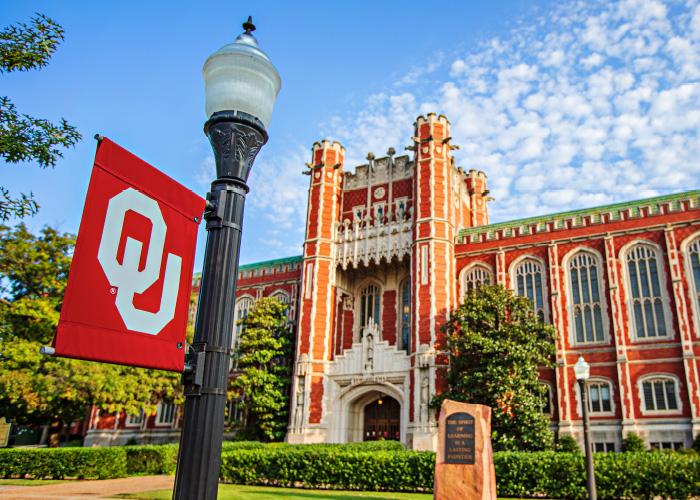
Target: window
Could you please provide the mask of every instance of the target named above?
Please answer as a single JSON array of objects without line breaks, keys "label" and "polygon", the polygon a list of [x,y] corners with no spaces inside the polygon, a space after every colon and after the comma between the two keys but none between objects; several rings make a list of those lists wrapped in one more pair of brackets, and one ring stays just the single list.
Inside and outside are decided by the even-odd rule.
[{"label": "window", "polygon": [[482,265],[477,264],[465,271],[462,281],[462,285],[463,295],[465,295],[471,291],[484,284],[493,284],[493,273],[489,269]]},{"label": "window", "polygon": [[608,413],[612,413],[612,407],[611,396],[612,392],[610,383],[606,381],[591,380],[587,383],[588,399],[589,412],[592,414]]},{"label": "window", "polygon": [[661,450],[668,450],[670,449],[678,451],[683,447],[683,442],[653,442],[649,444],[651,448]]},{"label": "window", "polygon": [[157,415],[156,419],[157,425],[168,425],[174,422],[177,410],[177,404],[169,404],[159,403],[157,410]]},{"label": "window", "polygon": [[360,294],[360,335],[363,336],[363,331],[365,326],[369,325],[370,320],[379,325],[380,323],[381,288],[377,285],[373,284],[369,284],[363,288]]},{"label": "window", "polygon": [[548,415],[552,415],[552,386],[548,383],[539,382],[546,389],[538,394],[541,404],[541,413]]},{"label": "window", "polygon": [[408,353],[410,353],[410,334],[411,312],[411,303],[410,280],[406,280],[400,288],[401,299],[400,300],[400,343],[399,348],[404,350]]},{"label": "window", "polygon": [[244,296],[236,302],[234,314],[236,323],[235,325],[234,336],[232,340],[233,360],[235,366],[237,366],[238,350],[238,345],[240,341],[240,336],[243,330],[244,326],[238,323],[247,316],[249,310],[253,303],[253,299],[248,296]]},{"label": "window", "polygon": [[675,379],[663,376],[656,376],[658,377],[644,379],[641,383],[642,387],[644,409],[647,411],[679,412],[678,393]]},{"label": "window", "polygon": [[637,339],[647,339],[668,336],[664,311],[663,296],[664,284],[658,268],[658,252],[652,245],[636,244],[626,254],[626,258],[630,291],[630,320],[632,324],[631,330],[636,333]]},{"label": "window", "polygon": [[607,442],[603,443],[592,443],[592,447],[594,452],[604,452],[606,453],[615,451],[615,447],[614,443],[610,442]]},{"label": "window", "polygon": [[568,263],[571,291],[572,312],[576,344],[601,342],[605,341],[603,322],[603,312],[600,287],[598,259],[592,254],[582,251],[574,255]]},{"label": "window", "polygon": [[696,312],[696,321],[700,322],[700,238],[697,238],[687,246],[687,262],[689,270],[689,280],[691,291],[691,300],[694,304],[694,308]]},{"label": "window", "polygon": [[144,413],[143,409],[141,409],[137,415],[128,415],[127,421],[126,422],[126,426],[135,427],[135,426],[139,426],[143,423]]},{"label": "window", "polygon": [[282,291],[277,291],[270,296],[277,299],[283,304],[289,305],[288,306],[285,311],[285,315],[287,319],[287,322],[289,322],[291,313],[291,307],[289,307],[290,302],[290,298],[288,294]]},{"label": "window", "polygon": [[544,285],[544,267],[542,263],[533,259],[527,259],[520,262],[515,269],[513,282],[518,295],[527,297],[532,301],[534,313],[543,321],[545,320]]},{"label": "window", "polygon": [[227,401],[226,410],[226,421],[230,424],[243,421],[243,412],[239,409],[238,404],[240,404],[243,399],[240,396],[239,398],[231,399]]}]

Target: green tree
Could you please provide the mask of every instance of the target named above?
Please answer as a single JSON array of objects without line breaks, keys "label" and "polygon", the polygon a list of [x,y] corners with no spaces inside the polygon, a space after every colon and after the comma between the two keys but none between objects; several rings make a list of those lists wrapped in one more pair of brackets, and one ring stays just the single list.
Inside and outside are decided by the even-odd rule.
[{"label": "green tree", "polygon": [[165,372],[39,355],[40,346],[50,344],[58,322],[75,240],[73,235],[61,233],[46,226],[38,237],[30,233],[22,223],[15,228],[0,226],[0,296],[0,415],[19,425],[37,425],[52,424],[57,431],[66,423],[85,416],[90,405],[97,405],[102,411],[113,412],[124,410],[135,415],[142,409],[149,413],[155,413],[158,400],[177,401],[180,397],[179,375]]},{"label": "green tree", "polygon": [[[61,148],[74,146],[81,138],[81,134],[63,118],[57,126],[45,119],[37,119],[25,114],[20,114],[7,96],[1,96],[0,101],[0,155],[8,164],[34,160],[43,168],[55,166],[57,159],[63,156]],[[38,69],[46,66],[59,45],[64,39],[64,31],[61,26],[51,19],[38,13],[29,24],[19,23],[5,28],[0,34],[0,73]],[[37,213],[38,206],[31,193],[13,197],[8,190],[0,185],[0,222],[6,221],[12,215],[19,218]]]},{"label": "green tree", "polygon": [[622,441],[622,445],[621,450],[623,452],[640,453],[646,451],[646,446],[644,440],[640,437],[634,432],[629,432]]},{"label": "green tree", "polygon": [[530,299],[521,297],[499,285],[484,285],[466,295],[463,304],[454,310],[443,329],[446,335],[446,347],[449,357],[449,366],[444,373],[448,386],[446,391],[433,397],[430,405],[437,409],[445,399],[468,403],[488,405],[492,408],[492,442],[495,450],[536,450],[551,449],[553,445],[553,434],[549,429],[549,418],[542,414],[543,397],[546,389],[538,381],[538,367],[551,367],[555,352],[556,331],[553,327],[541,321],[533,311]]},{"label": "green tree", "polygon": [[273,441],[282,439],[286,433],[289,415],[289,399],[290,369],[289,364],[292,355],[293,339],[290,331],[286,324],[285,312],[287,305],[281,303],[278,299],[269,297],[258,300],[248,312],[247,316],[238,322],[244,327],[241,333],[237,352],[238,366],[243,371],[232,383],[228,398],[233,399],[244,396],[237,404],[246,414],[246,434],[255,439]]}]

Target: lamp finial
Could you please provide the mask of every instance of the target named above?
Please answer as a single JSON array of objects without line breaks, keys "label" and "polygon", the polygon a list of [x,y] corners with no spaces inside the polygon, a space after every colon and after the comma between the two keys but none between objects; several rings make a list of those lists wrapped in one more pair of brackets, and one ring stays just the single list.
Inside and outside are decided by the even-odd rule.
[{"label": "lamp finial", "polygon": [[257,28],[255,26],[252,22],[252,16],[249,16],[247,22],[243,23],[242,27],[246,32],[246,33],[250,35],[252,31],[253,31]]}]

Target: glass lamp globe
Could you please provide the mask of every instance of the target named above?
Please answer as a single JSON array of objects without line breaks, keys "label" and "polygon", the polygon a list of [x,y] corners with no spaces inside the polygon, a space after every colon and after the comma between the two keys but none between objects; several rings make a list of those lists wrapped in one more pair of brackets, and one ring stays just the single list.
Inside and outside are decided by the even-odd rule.
[{"label": "glass lamp globe", "polygon": [[574,366],[574,370],[577,381],[586,381],[589,379],[590,371],[590,365],[586,362],[582,356],[580,356],[577,362]]},{"label": "glass lamp globe", "polygon": [[255,28],[250,19],[243,25],[245,32],[238,36],[234,42],[224,46],[209,56],[204,65],[203,72],[205,83],[205,109],[207,118],[220,111],[233,111],[246,113],[260,120],[267,129],[270,122],[275,99],[281,87],[281,80],[278,72],[267,55],[260,49],[257,41],[251,33]]}]

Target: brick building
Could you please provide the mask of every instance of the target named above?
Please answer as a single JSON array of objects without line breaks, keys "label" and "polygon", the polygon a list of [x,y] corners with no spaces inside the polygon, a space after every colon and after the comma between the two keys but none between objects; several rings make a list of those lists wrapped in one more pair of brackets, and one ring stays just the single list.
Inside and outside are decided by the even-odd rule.
[{"label": "brick building", "polygon": [[[635,431],[652,447],[688,447],[700,430],[700,195],[698,191],[489,225],[486,174],[454,166],[449,123],[445,117],[429,114],[415,122],[412,156],[396,156],[392,147],[382,159],[369,154],[367,164],[345,171],[343,146],[325,140],[312,147],[304,255],[240,267],[235,316],[242,317],[256,298],[275,295],[290,304],[289,319],[297,334],[288,441],[293,443],[346,442],[383,438],[400,440],[410,448],[424,450],[436,448],[436,422],[427,405],[430,395],[445,387],[438,371],[445,362],[441,327],[466,291],[482,283],[499,283],[533,299],[534,310],[555,327],[559,335],[555,369],[541,371],[541,380],[550,393],[545,405],[555,431],[582,439],[581,399],[572,368],[581,353],[591,365],[590,405],[593,441],[597,450],[618,450],[625,433]],[[141,422],[144,437],[154,424]],[[170,428],[177,433],[176,415]]]}]

